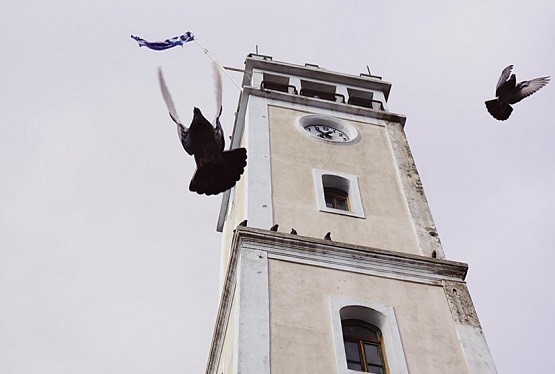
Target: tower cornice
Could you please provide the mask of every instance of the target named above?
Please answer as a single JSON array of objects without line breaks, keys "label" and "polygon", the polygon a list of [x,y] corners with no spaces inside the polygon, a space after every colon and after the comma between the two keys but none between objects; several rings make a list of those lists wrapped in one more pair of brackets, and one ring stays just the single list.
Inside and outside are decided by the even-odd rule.
[{"label": "tower cornice", "polygon": [[358,115],[363,117],[374,118],[391,122],[399,123],[404,127],[406,120],[406,116],[392,112],[376,110],[368,108],[360,107],[338,102],[333,102],[326,100],[298,95],[289,94],[277,91],[269,90],[251,86],[244,86],[243,91],[243,95],[247,96],[249,95],[278,100],[282,102],[288,102],[296,104],[300,104],[318,108],[333,110],[342,113],[346,113]]},{"label": "tower cornice", "polygon": [[314,258],[321,265],[322,261],[330,267],[338,267],[355,272],[376,272],[381,276],[407,280],[422,283],[436,284],[445,280],[454,281],[464,281],[469,266],[465,263],[423,256],[383,249],[296,235],[246,227],[238,227],[235,233],[233,249],[242,248],[249,248],[266,251],[270,258],[279,258],[309,262]]}]

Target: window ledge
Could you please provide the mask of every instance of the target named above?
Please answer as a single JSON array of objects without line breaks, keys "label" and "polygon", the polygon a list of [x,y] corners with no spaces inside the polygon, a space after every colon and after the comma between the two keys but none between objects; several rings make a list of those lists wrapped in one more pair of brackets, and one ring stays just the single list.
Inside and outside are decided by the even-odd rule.
[{"label": "window ledge", "polygon": [[335,214],[338,214],[348,216],[361,218],[365,218],[365,217],[364,213],[360,212],[356,212],[344,210],[340,209],[330,208],[326,206],[319,206],[319,211]]}]

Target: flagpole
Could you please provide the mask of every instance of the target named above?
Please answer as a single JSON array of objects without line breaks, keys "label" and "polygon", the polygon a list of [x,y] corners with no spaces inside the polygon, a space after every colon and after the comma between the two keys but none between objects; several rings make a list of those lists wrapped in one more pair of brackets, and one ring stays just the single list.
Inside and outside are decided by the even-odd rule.
[{"label": "flagpole", "polygon": [[228,72],[210,53],[204,45],[198,40],[196,36],[195,35],[193,40],[197,43],[197,44],[204,52],[206,54],[215,62],[218,66],[231,80],[241,91],[242,92],[243,91],[242,87],[238,84]]}]

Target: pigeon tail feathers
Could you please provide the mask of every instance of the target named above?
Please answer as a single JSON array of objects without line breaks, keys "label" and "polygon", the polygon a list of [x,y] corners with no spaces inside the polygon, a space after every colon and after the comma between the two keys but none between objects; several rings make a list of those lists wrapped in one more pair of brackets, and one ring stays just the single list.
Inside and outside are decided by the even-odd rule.
[{"label": "pigeon tail feathers", "polygon": [[246,164],[247,155],[245,147],[222,152],[222,162],[205,164],[197,169],[189,185],[189,190],[199,194],[214,195],[225,191],[233,187],[240,178],[244,171]]},{"label": "pigeon tail feathers", "polygon": [[512,113],[513,109],[509,104],[502,102],[497,99],[493,99],[485,102],[486,107],[489,113],[495,118],[502,121],[507,120]]}]

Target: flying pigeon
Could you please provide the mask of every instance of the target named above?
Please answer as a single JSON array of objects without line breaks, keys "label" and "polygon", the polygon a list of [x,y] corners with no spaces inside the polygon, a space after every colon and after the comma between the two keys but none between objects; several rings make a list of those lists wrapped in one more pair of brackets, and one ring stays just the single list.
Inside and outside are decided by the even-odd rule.
[{"label": "flying pigeon", "polygon": [[245,148],[240,148],[224,151],[225,143],[223,130],[219,119],[222,111],[221,98],[221,80],[216,67],[214,67],[214,72],[218,105],[218,111],[213,125],[206,119],[198,108],[193,108],[193,118],[189,128],[185,127],[180,121],[172,99],[163,77],[161,68],[158,69],[158,76],[162,94],[171,118],[176,124],[179,137],[184,148],[187,153],[194,156],[197,168],[190,182],[189,190],[198,194],[215,195],[232,188],[240,178],[246,165],[247,153]]},{"label": "flying pigeon", "polygon": [[537,78],[529,81],[523,81],[517,84],[516,83],[516,75],[510,73],[514,65],[508,65],[502,72],[496,87],[496,99],[489,100],[485,102],[488,112],[495,118],[502,121],[507,120],[513,110],[510,104],[514,104],[531,95],[546,85],[550,80],[550,76]]}]

